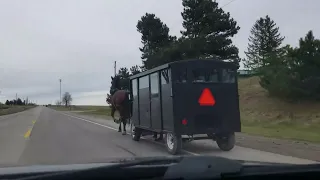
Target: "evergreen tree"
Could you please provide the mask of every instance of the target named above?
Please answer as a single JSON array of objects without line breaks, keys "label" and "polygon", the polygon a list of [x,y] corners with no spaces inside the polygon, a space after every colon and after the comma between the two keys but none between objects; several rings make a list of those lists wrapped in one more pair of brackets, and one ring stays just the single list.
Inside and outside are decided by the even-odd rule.
[{"label": "evergreen tree", "polygon": [[125,67],[124,68],[120,68],[118,72],[118,76],[120,77],[120,88],[125,90],[129,90],[129,78],[130,74],[129,70]]},{"label": "evergreen tree", "polygon": [[187,44],[183,46],[187,49],[189,54],[187,58],[205,58],[218,57],[224,59],[238,59],[238,48],[232,45],[232,41],[230,38],[237,34],[240,28],[235,20],[231,18],[229,13],[225,13],[222,9],[218,7],[218,3],[211,0],[183,0],[182,4],[184,8],[181,14],[183,18],[183,26],[185,30],[181,32],[184,38],[189,40],[187,41],[182,41]]},{"label": "evergreen tree", "polygon": [[21,99],[19,97],[17,100],[17,105],[23,105],[23,103]]},{"label": "evergreen tree", "polygon": [[300,38],[299,43],[299,47],[292,50],[289,54],[291,58],[290,69],[293,76],[292,80],[293,84],[294,95],[299,97],[315,99],[320,100],[320,40],[315,38],[312,31],[309,31],[304,38]]},{"label": "evergreen tree", "polygon": [[134,75],[140,73],[141,71],[140,67],[137,65],[133,66],[130,68],[131,75]]},{"label": "evergreen tree", "polygon": [[261,18],[257,20],[251,30],[251,34],[249,38],[248,50],[244,53],[246,54],[245,66],[250,69],[257,70],[258,72],[258,68],[263,67],[270,65],[274,65],[282,63],[278,61],[283,54],[283,48],[280,47],[284,38],[280,35],[279,31],[279,27],[277,27],[275,22],[267,15],[265,18]]},{"label": "evergreen tree", "polygon": [[[141,72],[140,71],[139,66],[135,65],[137,66],[133,66],[130,68],[131,74],[126,67],[123,67],[119,69],[119,70],[115,77],[112,76],[111,77],[111,84],[109,92],[109,94],[107,94],[107,97],[110,97],[115,91],[117,89],[129,90],[129,85],[130,79],[129,81],[129,76],[133,75],[132,72],[135,73]],[[119,81],[114,81],[114,77],[119,78]],[[113,84],[114,83],[116,84]]]},{"label": "evergreen tree", "polygon": [[140,34],[141,32],[141,39],[143,46],[142,48],[139,48],[142,53],[143,64],[146,69],[149,69],[159,65],[163,63],[152,60],[151,58],[164,47],[168,46],[171,42],[175,40],[175,37],[170,36],[169,33],[169,29],[166,24],[165,24],[157,17],[153,14],[146,13],[145,15],[140,18],[142,19],[138,21],[137,25],[137,29]]}]

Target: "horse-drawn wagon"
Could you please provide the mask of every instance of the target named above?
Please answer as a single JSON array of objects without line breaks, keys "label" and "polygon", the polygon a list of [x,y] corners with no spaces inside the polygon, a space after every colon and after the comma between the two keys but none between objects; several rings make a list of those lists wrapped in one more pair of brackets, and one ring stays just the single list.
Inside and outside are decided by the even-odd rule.
[{"label": "horse-drawn wagon", "polygon": [[202,139],[210,139],[215,140],[221,150],[228,151],[234,147],[235,141],[235,132],[241,132],[237,78],[237,65],[231,62],[226,62],[218,60],[189,60],[175,62],[163,65],[147,71],[134,75],[130,77],[130,83],[131,115],[131,130],[133,140],[138,141],[144,131],[165,134],[165,142],[168,152],[172,154],[178,154],[182,147],[182,141],[186,141]]}]

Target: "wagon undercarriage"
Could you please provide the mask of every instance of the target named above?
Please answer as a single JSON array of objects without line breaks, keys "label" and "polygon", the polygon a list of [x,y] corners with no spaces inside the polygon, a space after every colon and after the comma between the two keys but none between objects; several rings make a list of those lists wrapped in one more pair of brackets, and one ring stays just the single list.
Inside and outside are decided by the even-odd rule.
[{"label": "wagon undercarriage", "polygon": [[[174,155],[180,153],[182,149],[183,143],[188,143],[195,140],[206,140],[210,139],[216,142],[219,148],[224,151],[229,151],[234,148],[235,142],[235,134],[233,133],[216,134],[210,133],[212,134],[190,135],[179,135],[169,132],[162,132],[165,145],[169,153]],[[130,126],[131,134],[133,140],[135,141],[139,141],[144,132],[150,132],[143,135],[145,135],[145,136],[149,135],[153,135],[154,132],[135,127],[131,122]]]}]

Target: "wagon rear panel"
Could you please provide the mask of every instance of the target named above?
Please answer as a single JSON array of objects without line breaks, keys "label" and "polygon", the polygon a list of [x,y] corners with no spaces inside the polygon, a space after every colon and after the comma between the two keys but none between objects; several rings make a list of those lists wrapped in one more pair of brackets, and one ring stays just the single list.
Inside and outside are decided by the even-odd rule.
[{"label": "wagon rear panel", "polygon": [[[236,132],[240,131],[240,118],[237,101],[237,97],[230,87],[216,85],[215,87],[201,86],[198,85],[198,87],[188,86],[176,88],[177,93],[174,97],[174,113],[176,121],[176,129],[182,134],[202,134],[210,132],[216,132],[214,133],[225,132]],[[201,95],[207,87],[211,92],[215,100],[215,104],[212,106],[202,106],[198,103]],[[186,126],[182,124],[186,122]],[[188,90],[184,90],[186,87]]]},{"label": "wagon rear panel", "polygon": [[[177,75],[181,75],[181,73],[176,73],[173,77],[175,80],[173,84],[173,105],[175,121],[175,131],[181,134],[203,134],[213,132],[213,133],[228,132],[237,132],[241,131],[240,115],[239,108],[239,100],[237,82],[235,76],[227,78],[222,76],[226,74],[235,73],[237,72],[231,71],[233,67],[219,66],[215,66],[209,62],[197,62],[197,64],[176,67],[186,72],[185,81],[181,81],[181,77],[177,79]],[[209,71],[209,76],[205,77],[202,80],[201,74],[205,74]],[[200,72],[197,76],[195,72]]]}]

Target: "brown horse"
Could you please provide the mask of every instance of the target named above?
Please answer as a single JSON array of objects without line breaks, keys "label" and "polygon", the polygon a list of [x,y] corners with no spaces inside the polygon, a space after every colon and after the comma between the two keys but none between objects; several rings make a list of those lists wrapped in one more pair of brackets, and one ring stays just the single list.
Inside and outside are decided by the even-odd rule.
[{"label": "brown horse", "polygon": [[[116,121],[116,120],[114,116],[115,111],[118,111],[120,115],[119,123],[119,127],[118,132],[121,132],[121,130],[123,135],[127,134],[126,133],[126,128],[127,120],[130,119],[131,114],[130,107],[129,94],[127,91],[123,90],[116,90],[113,95],[106,99],[107,102],[111,104],[111,115],[115,123]],[[123,126],[123,131],[122,132],[121,124],[122,122]]]}]

